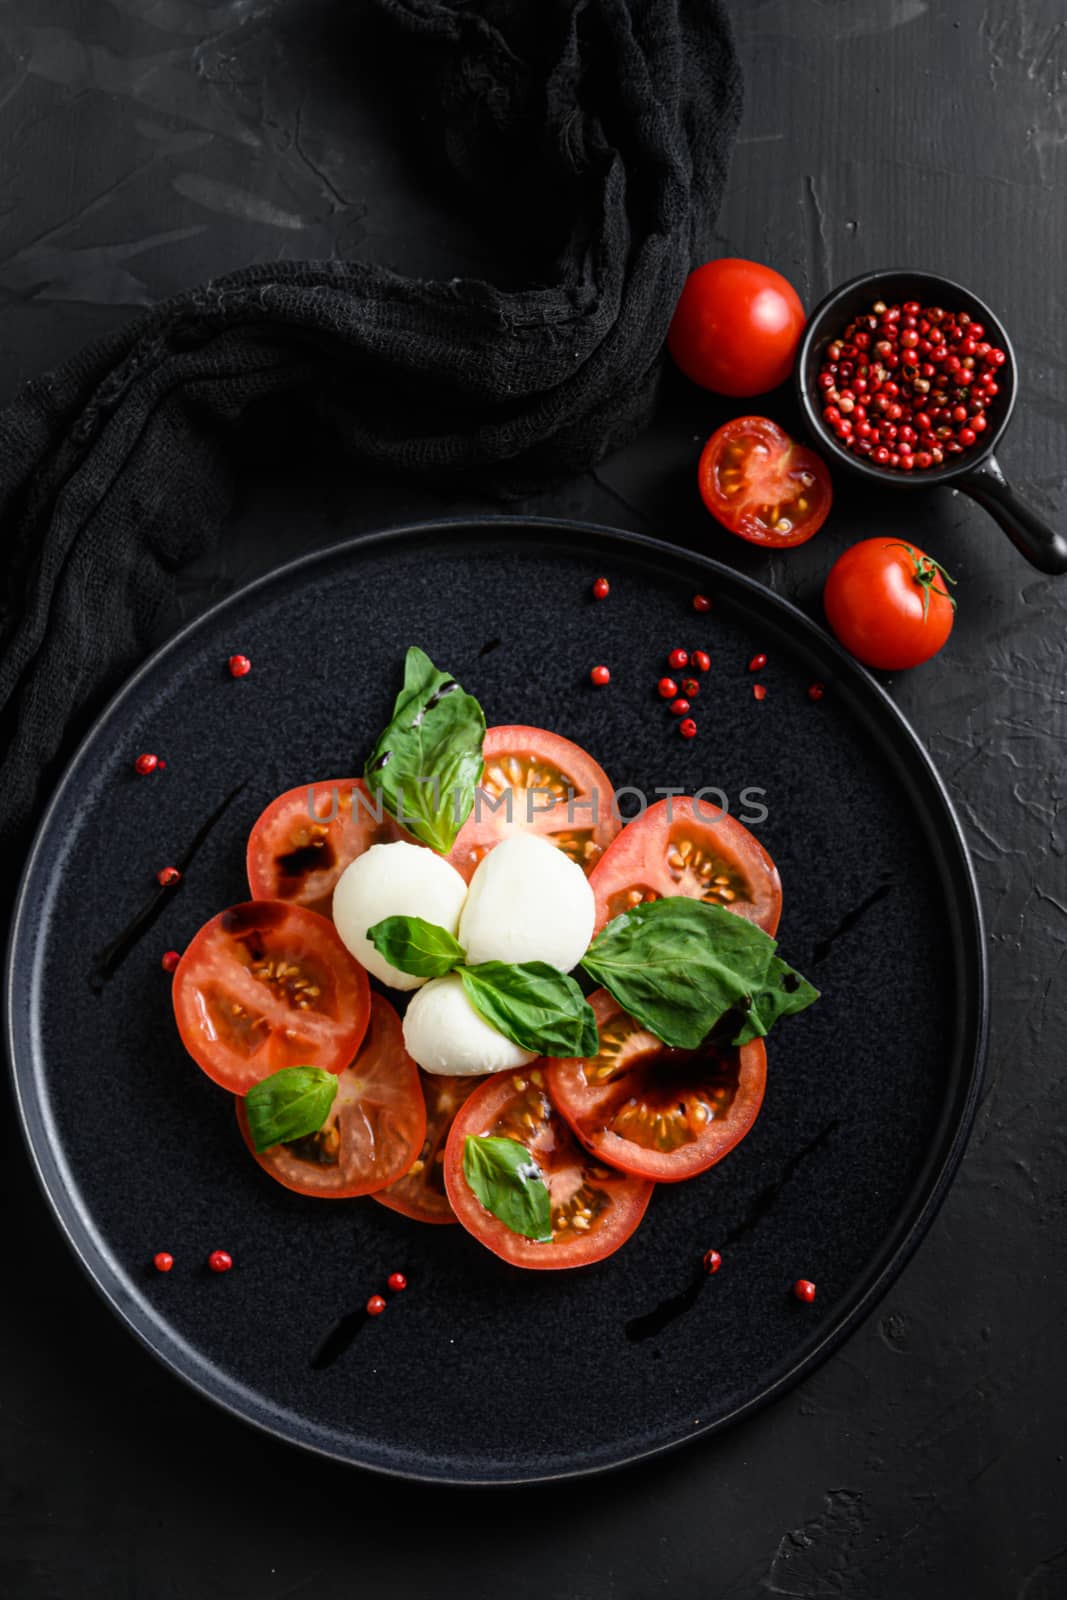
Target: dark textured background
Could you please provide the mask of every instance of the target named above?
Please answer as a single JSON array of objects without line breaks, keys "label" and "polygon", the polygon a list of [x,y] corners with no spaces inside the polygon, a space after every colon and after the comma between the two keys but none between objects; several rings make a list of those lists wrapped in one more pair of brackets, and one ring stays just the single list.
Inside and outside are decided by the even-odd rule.
[{"label": "dark textured background", "polygon": [[[175,1385],[123,1335],[83,1282],[38,1201],[13,1129],[6,1128],[3,1188],[8,1302],[0,1334],[0,1593],[18,1600],[266,1600],[367,1590],[456,1597],[499,1592],[528,1600],[643,1600],[657,1594],[751,1600],[764,1593],[850,1600],[1058,1600],[1067,1590],[1063,1449],[1064,1026],[1057,1004],[1065,936],[1063,583],[1030,572],[977,508],[948,494],[895,501],[842,493],[828,528],[808,547],[774,563],[710,528],[696,504],[691,479],[697,443],[727,410],[672,381],[655,430],[595,473],[523,507],[621,523],[702,547],[755,573],[814,611],[827,562],[855,537],[884,530],[911,535],[960,577],[961,614],[946,655],[892,688],[939,761],[969,832],[985,896],[993,970],[993,1038],[987,1091],[969,1153],[938,1223],[877,1315],[805,1386],[733,1434],[612,1480],[500,1498],[398,1487],[328,1468],[261,1441]],[[408,272],[479,271],[484,249],[418,181],[416,107],[378,107],[348,6],[329,0],[8,0],[0,9],[0,387],[4,392],[160,296],[252,259],[358,252]],[[922,265],[968,282],[1001,312],[1015,339],[1024,381],[1003,464],[1052,515],[1067,514],[1067,353],[1061,276],[1067,238],[1067,28],[1057,1],[741,0],[735,7],[749,104],[718,233],[723,251],[769,259],[794,279],[809,304],[840,278],[876,265]],[[309,440],[307,481],[272,482],[270,441],[244,440],[241,505],[224,553],[184,581],[180,617],[285,556],[364,527],[478,504],[400,484],[354,482]]]}]

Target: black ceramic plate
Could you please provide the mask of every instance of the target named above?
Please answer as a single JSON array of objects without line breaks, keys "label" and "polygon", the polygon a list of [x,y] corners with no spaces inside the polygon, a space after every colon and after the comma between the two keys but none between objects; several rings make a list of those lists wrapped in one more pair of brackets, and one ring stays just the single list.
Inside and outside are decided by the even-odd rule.
[{"label": "black ceramic plate", "polygon": [[[592,1472],[657,1452],[735,1420],[807,1372],[872,1306],[927,1225],[961,1153],[980,1077],[985,995],[980,912],[961,830],[925,752],[879,687],[796,609],[727,568],[635,535],[551,522],[501,520],[414,528],[368,537],[286,568],[214,608],[151,659],[104,713],[71,765],[45,817],[25,874],[8,962],[9,1045],[25,1132],[45,1192],[76,1254],[117,1315],[171,1370],[240,1417],[297,1444],[382,1471],[450,1482],[521,1481]],[[604,1264],[571,1273],[525,1274],[498,1261],[459,1229],[418,1226],[368,1200],[332,1204],[303,1199],[274,1185],[245,1154],[229,1099],[187,1060],[174,1029],[160,951],[184,945],[204,919],[247,894],[242,864],[248,826],[275,792],[304,781],[356,772],[389,713],[406,645],[417,641],[481,698],[490,722],[545,724],[589,747],[618,786],[720,786],[739,810],[745,789],[762,789],[767,819],[755,829],[776,858],[785,887],[782,952],[824,990],[820,1004],[772,1036],[766,1102],[752,1135],[717,1168],[687,1185],[660,1187],[635,1238]],[[241,783],[245,786],[204,836],[181,885],[106,982],[91,982],[95,959],[144,902],[158,867],[182,858],[210,813]],[[653,690],[669,647],[707,645],[715,663],[700,689],[698,739],[686,743]],[[411,1285],[375,1322],[342,1322],[399,1267]],[[166,757],[166,772],[137,778],[132,759],[145,748]],[[766,701],[755,702],[747,661],[766,650]],[[215,1246],[233,1251],[236,1270],[217,1278],[202,1264]],[[723,1270],[706,1282],[694,1271],[709,1245],[722,1251]],[[802,1306],[788,1292],[799,1275],[818,1282],[816,1303]],[[252,675],[232,681],[224,663],[238,649],[252,656]],[[611,666],[611,687],[594,691],[587,672],[600,661]],[[589,584],[601,572],[612,580],[610,600],[593,604]],[[165,1278],[150,1268],[160,1247],[178,1263]],[[695,590],[715,596],[710,617],[691,610]],[[310,1359],[340,1320],[324,1366]],[[819,704],[805,694],[813,678],[828,684]]]}]

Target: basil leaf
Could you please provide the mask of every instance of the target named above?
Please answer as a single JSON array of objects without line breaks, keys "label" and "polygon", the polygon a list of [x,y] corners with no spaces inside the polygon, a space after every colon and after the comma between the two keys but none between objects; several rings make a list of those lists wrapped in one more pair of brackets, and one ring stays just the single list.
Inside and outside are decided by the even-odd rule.
[{"label": "basil leaf", "polygon": [[582,967],[640,1022],[671,1047],[696,1049],[719,1019],[738,1006],[748,1010],[765,986],[776,946],[775,941],[749,921],[725,909],[686,897],[668,897],[641,903],[610,921],[583,958]]},{"label": "basil leaf", "polygon": [[552,1237],[549,1193],[539,1167],[524,1144],[506,1137],[469,1135],[465,1139],[463,1161],[464,1176],[473,1193],[486,1209],[512,1231],[540,1243],[550,1243]]},{"label": "basil leaf", "polygon": [[483,776],[482,748],[486,722],[478,700],[463,691],[452,676],[437,669],[424,651],[413,646],[407,652],[403,687],[396,700],[391,721],[376,742],[363,774],[371,793],[381,795],[390,812],[426,845],[447,854],[473,807],[475,791]]},{"label": "basil leaf", "polygon": [[256,1151],[261,1153],[275,1145],[304,1137],[322,1128],[336,1095],[339,1080],[335,1074],[311,1065],[279,1069],[250,1088],[243,1099],[249,1128]]},{"label": "basil leaf", "polygon": [[742,1045],[758,1037],[764,1037],[778,1018],[805,1010],[819,998],[819,991],[779,958],[775,956],[772,960],[762,987],[753,997],[751,1006],[737,1018],[737,1032],[728,1041],[734,1045]]},{"label": "basil leaf", "polygon": [[458,969],[468,998],[480,1015],[513,1043],[542,1055],[561,1057],[592,1057],[599,1051],[599,1041],[595,1015],[575,980],[545,962],[532,962],[515,965],[494,961]]},{"label": "basil leaf", "polygon": [[464,949],[447,930],[416,916],[396,915],[382,920],[367,929],[367,935],[378,951],[393,967],[416,976],[430,978],[443,976],[464,960]]}]

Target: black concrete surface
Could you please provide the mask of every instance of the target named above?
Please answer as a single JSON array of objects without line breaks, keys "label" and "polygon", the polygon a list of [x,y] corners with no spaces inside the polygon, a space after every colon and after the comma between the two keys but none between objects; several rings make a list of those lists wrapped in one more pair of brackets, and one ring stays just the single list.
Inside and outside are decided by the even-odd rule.
[{"label": "black concrete surface", "polygon": [[[730,1435],[608,1480],[506,1495],[409,1488],[326,1466],[260,1439],[174,1383],[122,1333],[82,1279],[39,1200],[10,1117],[5,1120],[3,1179],[5,1294],[0,1330],[0,1594],[7,1600],[257,1600],[378,1593],[550,1600],[755,1600],[764,1594],[850,1600],[1058,1600],[1067,1592],[1063,1403],[1065,1139],[1063,989],[1067,903],[1063,822],[1067,685],[1062,639],[1067,588],[1028,569],[979,509],[947,492],[896,499],[843,488],[825,532],[798,552],[768,560],[708,524],[693,493],[695,453],[727,406],[672,380],[653,430],[595,472],[515,509],[558,512],[647,530],[730,560],[818,614],[821,581],[835,554],[859,537],[887,530],[913,538],[959,577],[960,618],[944,655],[890,686],[938,761],[968,830],[986,902],[993,987],[992,1044],[986,1092],[964,1167],[931,1234],[877,1313],[813,1379]],[[408,272],[478,272],[492,253],[419,178],[417,108],[379,105],[349,6],[328,0],[4,0],[0,19],[0,396],[161,296],[254,259],[357,253]],[[722,251],[772,261],[812,305],[834,282],[874,266],[923,266],[970,284],[1005,318],[1022,363],[1022,391],[1002,465],[1052,517],[1067,519],[1067,339],[1062,267],[1067,241],[1067,29],[1058,0],[736,0],[734,12],[747,73],[747,113],[717,234]],[[355,476],[310,439],[304,480],[277,482],[268,438],[239,440],[239,508],[220,556],[188,574],[160,637],[213,598],[291,554],[372,526],[485,503]],[[789,402],[764,408],[791,423]]]}]

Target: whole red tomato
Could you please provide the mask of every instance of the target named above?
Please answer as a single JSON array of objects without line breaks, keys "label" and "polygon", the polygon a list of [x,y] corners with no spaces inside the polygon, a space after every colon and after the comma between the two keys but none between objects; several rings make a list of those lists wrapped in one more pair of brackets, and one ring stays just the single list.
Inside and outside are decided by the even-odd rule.
[{"label": "whole red tomato", "polygon": [[796,291],[786,279],[769,267],[735,257],[709,262],[693,271],[685,284],[668,333],[667,346],[675,362],[691,380],[712,391],[737,398],[762,394],[781,385],[791,374],[806,315]]},{"label": "whole red tomato", "polygon": [[915,666],[935,655],[945,644],[954,624],[955,604],[947,587],[954,582],[939,564],[907,542],[885,538],[874,538],[859,542],[841,555],[830,571],[823,594],[826,617],[836,637],[857,659],[869,666],[885,670],[898,670]]}]

